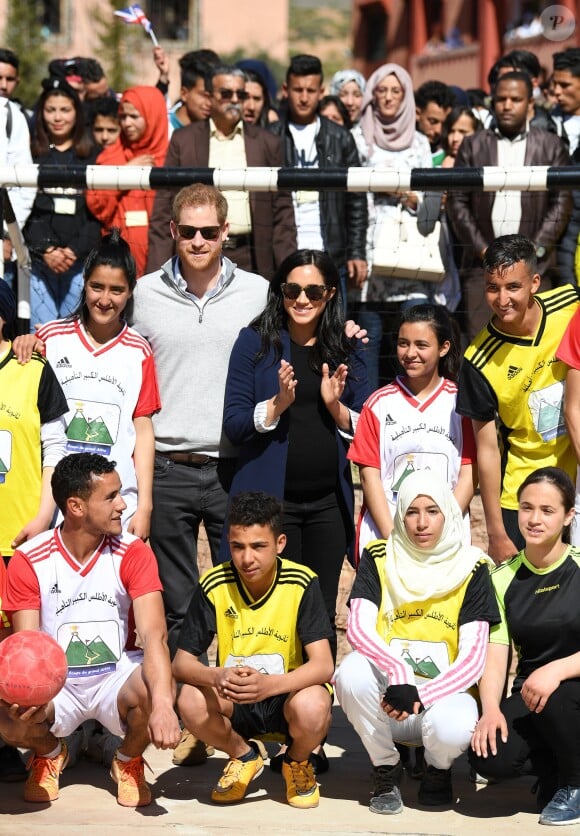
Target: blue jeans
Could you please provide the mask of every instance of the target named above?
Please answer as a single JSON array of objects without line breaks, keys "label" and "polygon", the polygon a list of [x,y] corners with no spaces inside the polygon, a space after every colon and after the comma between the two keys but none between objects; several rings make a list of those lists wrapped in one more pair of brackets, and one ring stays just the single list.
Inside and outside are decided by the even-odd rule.
[{"label": "blue jeans", "polygon": [[31,319],[31,331],[34,332],[36,323],[45,323],[52,320],[66,317],[75,310],[79,302],[83,286],[83,264],[78,259],[66,273],[56,273],[51,270],[43,263],[37,261],[33,262],[30,289]]}]

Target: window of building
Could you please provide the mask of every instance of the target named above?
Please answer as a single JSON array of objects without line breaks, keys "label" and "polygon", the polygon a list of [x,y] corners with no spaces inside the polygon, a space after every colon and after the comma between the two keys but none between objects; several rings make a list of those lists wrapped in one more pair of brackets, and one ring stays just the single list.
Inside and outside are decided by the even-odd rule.
[{"label": "window of building", "polygon": [[385,60],[387,53],[387,15],[384,7],[382,3],[372,3],[362,7],[362,25],[365,35],[364,41],[365,45],[364,49],[365,51],[364,58],[369,62],[379,62]]},{"label": "window of building", "polygon": [[143,6],[145,12],[151,21],[156,35],[159,39],[165,39],[187,41],[189,37],[190,0],[149,0]]},{"label": "window of building", "polygon": [[61,30],[61,0],[35,0],[38,11],[38,15],[40,22],[47,34],[58,34]]}]

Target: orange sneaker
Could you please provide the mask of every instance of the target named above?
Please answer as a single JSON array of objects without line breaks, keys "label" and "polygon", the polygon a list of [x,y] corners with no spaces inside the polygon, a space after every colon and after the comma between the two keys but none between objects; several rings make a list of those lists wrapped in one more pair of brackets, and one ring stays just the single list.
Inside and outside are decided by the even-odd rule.
[{"label": "orange sneaker", "polygon": [[111,776],[118,786],[117,801],[121,806],[130,807],[137,807],[149,805],[152,800],[151,790],[144,777],[144,767],[146,763],[142,756],[138,756],[126,762],[119,760],[116,752],[111,765]]},{"label": "orange sneaker", "polygon": [[28,762],[29,773],[24,788],[23,796],[25,801],[36,803],[51,802],[59,798],[59,778],[68,761],[68,750],[65,742],[61,740],[61,751],[55,758],[49,758],[33,755]]}]

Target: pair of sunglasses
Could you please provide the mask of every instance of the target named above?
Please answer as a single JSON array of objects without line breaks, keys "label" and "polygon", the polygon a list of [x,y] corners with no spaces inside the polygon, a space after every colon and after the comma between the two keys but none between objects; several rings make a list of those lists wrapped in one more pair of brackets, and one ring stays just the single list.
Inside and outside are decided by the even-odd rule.
[{"label": "pair of sunglasses", "polygon": [[333,288],[325,285],[311,284],[302,286],[297,283],[283,283],[279,286],[285,299],[292,300],[297,300],[303,291],[310,301],[321,301],[328,290],[329,292]]},{"label": "pair of sunglasses", "polygon": [[221,226],[212,226],[198,227],[181,224],[177,224],[176,228],[179,236],[186,240],[193,240],[198,232],[201,234],[202,238],[209,241],[217,241],[221,232]]},{"label": "pair of sunglasses", "polygon": [[234,90],[226,88],[222,88],[217,91],[219,94],[221,100],[226,101],[231,101],[236,94],[239,101],[244,101],[248,99],[249,95],[248,91],[242,90]]}]

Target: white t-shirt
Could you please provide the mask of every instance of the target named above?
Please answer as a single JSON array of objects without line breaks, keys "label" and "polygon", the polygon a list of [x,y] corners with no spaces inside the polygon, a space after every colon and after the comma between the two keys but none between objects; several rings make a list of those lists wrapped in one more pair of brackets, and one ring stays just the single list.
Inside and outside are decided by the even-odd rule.
[{"label": "white t-shirt", "polygon": [[[293,198],[298,248],[306,248],[320,250],[324,249],[321,231],[319,197],[319,193],[315,191],[294,191]],[[289,128],[295,147],[295,157],[294,166],[300,168],[319,167],[318,152],[316,145],[316,139],[321,123],[317,117],[314,122],[307,125],[289,124]]]}]

